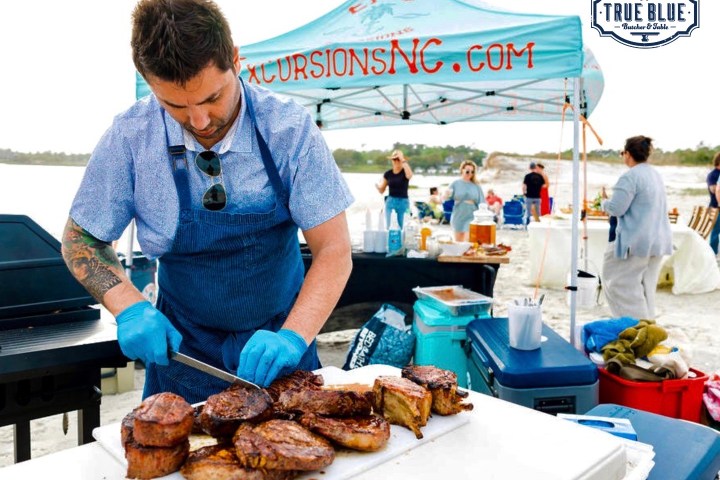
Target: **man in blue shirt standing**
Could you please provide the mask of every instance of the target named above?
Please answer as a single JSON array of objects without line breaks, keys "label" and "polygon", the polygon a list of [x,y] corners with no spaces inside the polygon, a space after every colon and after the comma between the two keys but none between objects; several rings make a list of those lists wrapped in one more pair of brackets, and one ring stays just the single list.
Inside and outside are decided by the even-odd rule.
[{"label": "man in blue shirt standing", "polygon": [[[299,104],[279,98],[268,90],[241,80],[239,50],[233,44],[228,23],[216,5],[208,0],[140,0],[134,10],[131,42],[134,64],[153,92],[116,117],[94,151],[71,209],[63,238],[63,257],[74,276],[117,318],[119,344],[126,357],[142,360],[146,366],[145,396],[171,390],[194,404],[228,385],[176,362],[169,362],[168,347],[264,386],[295,369],[311,370],[320,367],[314,339],[329,316],[343,290],[351,270],[351,250],[345,210],[354,201],[327,146],[308,111]],[[146,301],[124,273],[111,245],[133,219],[137,225],[137,237],[146,257],[159,259],[157,308]],[[314,258],[305,277],[297,230],[301,230]]]},{"label": "man in blue shirt standing", "polygon": [[[714,166],[713,170],[709,172],[706,179],[709,196],[710,196],[709,207],[718,208],[720,200],[720,190],[718,186],[720,175],[720,152],[717,152],[714,158]],[[720,219],[718,219],[715,224],[709,239],[711,247],[717,256],[718,251],[720,232]]]}]

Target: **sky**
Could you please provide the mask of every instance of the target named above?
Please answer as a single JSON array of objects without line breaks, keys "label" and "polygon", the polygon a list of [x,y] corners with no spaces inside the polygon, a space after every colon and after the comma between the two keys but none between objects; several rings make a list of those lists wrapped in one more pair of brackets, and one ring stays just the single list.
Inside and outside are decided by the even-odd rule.
[{"label": "sky", "polygon": [[[135,101],[134,72],[129,45],[131,12],[136,0],[25,0],[0,2],[0,147],[25,152],[51,151],[73,153],[90,153],[114,116],[127,108]],[[603,140],[602,146],[590,138],[588,150],[599,148],[621,149],[625,138],[642,133],[655,139],[655,146],[667,150],[719,145],[718,122],[711,120],[720,109],[717,51],[720,41],[720,1],[698,0],[701,26],[688,36],[654,49],[637,49],[622,44],[591,29],[591,0],[487,0],[485,4],[526,13],[578,15],[582,21],[584,42],[593,52],[606,78],[603,96],[588,120]],[[401,126],[325,131],[325,138],[332,149],[342,148],[390,150],[394,142],[434,145],[466,145],[484,150],[530,154],[542,151],[554,152],[572,147],[572,127],[555,122],[469,122],[440,126]],[[243,0],[216,0],[230,21],[235,43],[240,46],[267,39],[301,26],[343,3],[339,0],[263,0],[255,3]]]}]

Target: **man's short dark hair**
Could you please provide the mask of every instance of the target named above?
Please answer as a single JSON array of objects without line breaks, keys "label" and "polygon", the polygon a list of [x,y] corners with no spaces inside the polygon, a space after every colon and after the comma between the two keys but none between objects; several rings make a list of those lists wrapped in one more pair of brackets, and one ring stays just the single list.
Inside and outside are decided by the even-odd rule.
[{"label": "man's short dark hair", "polygon": [[720,152],[717,152],[714,157],[714,158],[713,162],[715,167],[716,167],[720,166]]},{"label": "man's short dark hair", "polygon": [[233,68],[234,46],[229,25],[218,6],[210,0],[140,0],[133,11],[132,18],[133,25],[131,42],[133,61],[139,73],[146,79],[150,75],[165,81],[173,82],[183,86],[212,63],[223,72]]}]

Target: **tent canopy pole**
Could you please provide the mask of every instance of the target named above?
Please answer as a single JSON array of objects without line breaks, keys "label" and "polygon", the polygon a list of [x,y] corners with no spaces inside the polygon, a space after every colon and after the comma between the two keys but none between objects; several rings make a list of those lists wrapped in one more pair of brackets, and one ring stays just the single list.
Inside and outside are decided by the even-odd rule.
[{"label": "tent canopy pole", "polygon": [[577,296],[577,281],[579,221],[580,208],[579,189],[579,143],[580,127],[579,88],[580,82],[578,78],[573,78],[573,85],[573,180],[571,232],[571,270],[569,290],[570,292],[570,343],[576,346],[576,318]]}]

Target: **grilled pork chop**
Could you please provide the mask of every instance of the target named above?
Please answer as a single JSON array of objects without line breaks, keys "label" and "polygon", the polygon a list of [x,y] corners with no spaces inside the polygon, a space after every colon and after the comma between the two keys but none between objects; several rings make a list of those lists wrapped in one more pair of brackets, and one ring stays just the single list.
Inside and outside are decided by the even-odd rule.
[{"label": "grilled pork chop", "polygon": [[193,407],[180,396],[169,392],[162,392],[146,398],[134,412],[133,431],[134,438],[137,443],[144,446],[170,447],[188,440],[191,431],[193,422]]},{"label": "grilled pork chop", "polygon": [[236,455],[241,465],[248,468],[257,468],[273,470],[316,470],[331,464],[335,457],[335,451],[328,441],[322,437],[311,432],[294,421],[274,419],[257,425],[242,423],[238,428],[233,438]]},{"label": "grilled pork chop", "polygon": [[149,479],[164,476],[179,470],[181,466],[188,456],[190,445],[187,439],[182,442],[172,447],[157,447],[143,446],[132,440],[125,444],[125,457],[128,463],[127,478]]},{"label": "grilled pork chop", "polygon": [[390,435],[390,424],[381,416],[376,414],[344,418],[335,418],[325,417],[311,413],[305,413],[299,419],[300,424],[344,447],[362,451],[376,451],[382,449],[388,442]]},{"label": "grilled pork chop", "polygon": [[354,391],[314,389],[301,388],[303,389],[288,389],[281,392],[275,404],[276,410],[283,412],[310,412],[322,415],[337,417],[366,416],[372,412],[372,405],[364,394]]},{"label": "grilled pork chop", "polygon": [[188,456],[189,448],[189,442],[187,438],[176,445],[168,447],[156,447],[139,445],[134,438],[134,426],[135,414],[139,407],[124,417],[121,423],[121,440],[128,466],[126,476],[130,478],[148,479],[167,475],[178,470]]},{"label": "grilled pork chop", "polygon": [[265,470],[245,468],[241,465],[231,445],[214,445],[199,448],[191,453],[180,470],[181,474],[188,480],[289,480],[297,477],[297,472],[293,471],[273,470]]},{"label": "grilled pork chop", "polygon": [[272,412],[272,399],[266,391],[235,385],[217,394],[211,395],[207,400],[200,413],[198,418],[203,431],[214,437],[231,437],[241,422],[246,421],[258,422],[269,418]]},{"label": "grilled pork chop", "polygon": [[402,377],[406,378],[428,389],[432,395],[432,411],[441,415],[453,415],[464,411],[473,409],[473,404],[469,403],[462,403],[463,399],[467,397],[467,392],[458,392],[457,376],[454,372],[433,366],[421,366],[413,365],[402,368]]},{"label": "grilled pork chop", "polygon": [[390,376],[380,376],[375,379],[373,390],[375,395],[376,412],[382,414],[390,423],[407,427],[420,439],[424,437],[419,427],[426,425],[431,412],[432,396],[427,389],[405,378]]},{"label": "grilled pork chop", "polygon": [[271,383],[267,390],[273,401],[277,401],[281,393],[286,390],[295,389],[319,389],[325,381],[321,375],[317,375],[309,371],[298,370],[294,372],[277,379]]}]

